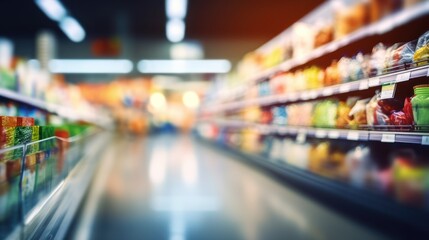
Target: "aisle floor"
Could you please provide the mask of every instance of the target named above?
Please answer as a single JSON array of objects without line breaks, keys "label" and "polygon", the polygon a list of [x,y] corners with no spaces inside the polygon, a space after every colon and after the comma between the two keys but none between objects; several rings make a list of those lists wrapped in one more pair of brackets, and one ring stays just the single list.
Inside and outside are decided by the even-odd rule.
[{"label": "aisle floor", "polygon": [[381,235],[329,209],[295,190],[263,171],[237,159],[233,155],[223,152],[187,135],[159,135],[148,137],[115,136],[101,155],[101,163],[88,196],[77,219],[77,223],[73,231],[75,239],[165,239],[169,240],[208,239],[337,239],[384,239]]}]

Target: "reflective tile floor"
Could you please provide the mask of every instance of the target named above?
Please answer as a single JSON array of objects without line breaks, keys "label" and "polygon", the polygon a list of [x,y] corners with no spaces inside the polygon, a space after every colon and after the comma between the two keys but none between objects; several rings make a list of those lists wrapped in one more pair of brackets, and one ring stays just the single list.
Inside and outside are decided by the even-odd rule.
[{"label": "reflective tile floor", "polygon": [[77,219],[77,223],[71,231],[75,239],[165,239],[170,240],[205,239],[349,239],[384,239],[384,237],[331,210],[291,188],[262,171],[234,158],[231,154],[222,152],[187,135],[159,135],[146,137],[115,136],[100,156],[102,161],[82,210]]}]

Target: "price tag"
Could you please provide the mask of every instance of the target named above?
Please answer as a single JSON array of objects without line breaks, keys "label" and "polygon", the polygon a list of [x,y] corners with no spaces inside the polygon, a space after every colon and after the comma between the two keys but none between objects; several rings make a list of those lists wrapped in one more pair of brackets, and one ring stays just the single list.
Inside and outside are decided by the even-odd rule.
[{"label": "price tag", "polygon": [[329,138],[334,139],[338,139],[340,137],[340,133],[339,131],[331,130],[330,132],[329,130],[328,136]]},{"label": "price tag", "polygon": [[351,131],[349,132],[348,132],[347,136],[347,140],[351,140],[355,141],[359,140],[359,132]]},{"label": "price tag", "polygon": [[429,145],[429,136],[422,136],[422,139],[421,144],[424,145]]},{"label": "price tag", "polygon": [[300,99],[304,100],[308,100],[309,99],[309,95],[308,92],[302,92],[300,95]]},{"label": "price tag", "polygon": [[394,143],[395,141],[395,134],[382,134],[382,137],[381,142],[383,142]]},{"label": "price tag", "polygon": [[295,93],[294,93],[290,95],[289,98],[290,101],[296,101],[298,99],[298,95]]},{"label": "price tag", "polygon": [[301,143],[301,144],[305,142],[306,140],[306,133],[304,132],[300,132],[297,134],[296,141],[296,142]]},{"label": "price tag", "polygon": [[327,134],[328,133],[324,130],[316,130],[315,135],[316,138],[325,138]]},{"label": "price tag", "polygon": [[350,90],[350,85],[348,84],[344,84],[340,86],[339,91],[341,93],[349,92]]},{"label": "price tag", "polygon": [[394,97],[396,88],[396,84],[387,84],[389,85],[384,85],[382,86],[380,98],[383,99],[389,99]]},{"label": "price tag", "polygon": [[306,61],[305,57],[302,56],[297,58],[296,57],[295,61],[297,65],[302,64]]},{"label": "price tag", "polygon": [[318,97],[318,92],[315,90],[314,90],[309,93],[309,97],[312,99],[314,99]]},{"label": "price tag", "polygon": [[329,96],[333,95],[334,91],[335,90],[331,87],[327,87],[329,88],[324,88],[322,92],[322,95],[325,96]]},{"label": "price tag", "polygon": [[287,133],[287,128],[285,127],[278,127],[278,131],[280,135],[281,133],[283,135]]},{"label": "price tag", "polygon": [[379,78],[371,78],[370,80],[369,78],[368,85],[370,87],[371,87],[380,85],[380,81]]},{"label": "price tag", "polygon": [[379,34],[382,34],[388,31],[393,28],[393,23],[392,25],[390,21],[383,21],[379,22],[376,26],[376,29]]},{"label": "price tag", "polygon": [[326,51],[328,52],[332,52],[336,50],[337,50],[338,46],[339,45],[331,43],[326,46]]},{"label": "price tag", "polygon": [[411,73],[412,72],[404,72],[406,73],[398,74],[396,77],[396,82],[400,82],[407,81],[410,79]]},{"label": "price tag", "polygon": [[361,80],[359,86],[359,90],[364,90],[369,88],[368,83],[368,81],[366,80]]}]

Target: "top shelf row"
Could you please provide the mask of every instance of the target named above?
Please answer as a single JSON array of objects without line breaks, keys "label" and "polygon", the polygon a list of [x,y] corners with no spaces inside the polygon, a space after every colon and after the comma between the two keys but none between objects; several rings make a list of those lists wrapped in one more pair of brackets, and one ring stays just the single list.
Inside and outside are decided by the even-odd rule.
[{"label": "top shelf row", "polygon": [[[304,65],[313,60],[328,54],[339,50],[353,43],[368,37],[374,36],[386,33],[394,29],[404,25],[414,20],[421,18],[429,13],[429,1],[425,1],[391,14],[377,21],[362,27],[346,35],[335,40],[320,46],[312,50],[302,54],[297,54],[277,64],[272,64],[274,66],[264,70],[254,70],[258,67],[243,67],[247,69],[252,69],[252,71],[247,71],[247,75],[252,77],[246,77],[245,85],[253,85],[268,78],[273,75],[279,72],[285,72],[297,67]],[[291,34],[293,26],[257,50],[255,52],[263,52],[267,53],[268,51],[275,52],[275,46],[282,46],[281,41],[284,42],[287,35]],[[319,19],[321,12],[326,11],[328,3],[332,5],[334,1],[330,1],[324,4],[302,20],[309,18],[316,18],[312,15],[318,15]],[[238,96],[237,92],[242,93],[246,90],[246,86],[242,86],[232,91],[230,95]]]},{"label": "top shelf row", "polygon": [[89,114],[83,114],[76,111],[70,108],[56,104],[46,102],[42,100],[35,98],[29,97],[13,91],[6,89],[0,88],[0,97],[8,99],[12,101],[22,103],[44,111],[51,113],[72,121],[82,121],[90,123],[105,128],[109,128],[111,124],[110,120],[103,117],[99,117]]}]

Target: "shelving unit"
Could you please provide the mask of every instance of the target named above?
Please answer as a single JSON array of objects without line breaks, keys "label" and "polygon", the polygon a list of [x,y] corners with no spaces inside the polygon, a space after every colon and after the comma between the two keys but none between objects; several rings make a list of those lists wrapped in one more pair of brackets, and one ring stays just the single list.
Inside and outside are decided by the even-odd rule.
[{"label": "shelving unit", "polygon": [[353,141],[374,141],[390,143],[405,143],[423,145],[429,145],[429,133],[421,132],[411,132],[389,131],[379,131],[357,130],[338,129],[318,128],[307,127],[285,126],[265,124],[260,124],[234,120],[220,120],[218,121],[205,121],[208,123],[212,123],[219,127],[241,129],[252,129],[259,132],[260,134],[267,135],[273,134],[285,136],[296,137],[302,141],[302,139],[310,138],[327,139],[337,139]]},{"label": "shelving unit", "polygon": [[[311,195],[316,195],[326,203],[337,207],[342,206],[346,206],[340,208],[357,217],[362,217],[368,221],[368,219],[378,223],[377,228],[383,228],[392,233],[396,233],[395,237],[404,238],[410,238],[410,236],[421,236],[428,233],[427,224],[429,217],[425,212],[418,209],[407,208],[387,197],[379,193],[348,185],[342,182],[332,180],[312,173],[283,162],[277,160],[271,159],[267,162],[267,156],[248,153],[240,150],[232,146],[203,138],[202,140],[220,149],[237,155],[245,162],[249,162],[257,165],[279,176],[287,181],[287,183],[297,187],[302,191],[306,192]],[[398,224],[402,228],[395,228]],[[363,208],[366,211],[359,211]]]},{"label": "shelving unit", "polygon": [[[72,222],[73,217],[77,210],[91,181],[94,172],[98,163],[96,156],[102,149],[108,138],[106,133],[87,132],[87,133],[66,139],[54,137],[7,149],[2,149],[1,152],[13,151],[16,148],[28,149],[30,145],[50,141],[54,141],[67,142],[71,149],[76,148],[74,152],[67,152],[66,159],[67,164],[63,166],[63,172],[53,180],[54,187],[49,191],[44,193],[42,198],[37,200],[35,205],[30,204],[34,197],[26,199],[23,192],[18,193],[22,196],[19,205],[23,214],[19,222],[5,239],[44,239],[54,237],[60,239],[65,237],[66,230]],[[21,166],[25,166],[26,159],[25,155],[33,153],[25,153],[21,161]],[[27,171],[24,167],[22,172]],[[55,159],[56,162],[60,160]]]},{"label": "shelving unit", "polygon": [[319,89],[309,90],[298,92],[288,93],[280,95],[276,95],[261,97],[253,99],[238,101],[208,107],[203,113],[210,113],[212,114],[227,111],[232,111],[239,110],[246,107],[253,106],[267,106],[277,104],[283,104],[300,101],[304,101],[316,99],[322,97],[326,97],[358,91],[365,90],[372,87],[377,87],[386,84],[399,83],[422,77],[429,76],[429,66],[424,66],[395,72],[378,76],[340,84],[331,86],[324,87]]},{"label": "shelving unit", "polygon": [[94,117],[87,114],[83,115],[78,113],[72,109],[59,105],[46,102],[40,99],[29,97],[7,89],[0,88],[0,97],[8,99],[12,101],[22,103],[33,107],[65,118],[74,121],[83,121],[102,127],[106,128],[110,128],[111,124],[111,121],[103,117]]},{"label": "shelving unit", "polygon": [[[429,2],[426,1],[409,8],[390,15],[374,23],[368,25],[338,40],[333,41],[317,48],[307,55],[292,59],[287,60],[271,68],[265,70],[246,80],[244,85],[232,90],[232,99],[240,98],[249,87],[261,81],[265,80],[277,72],[284,72],[306,64],[310,61],[325,55],[342,49],[350,44],[369,37],[383,34],[388,32],[409,22],[428,14],[429,10]],[[265,48],[268,48],[284,37],[285,35],[289,34],[289,28],[276,37],[255,51]],[[322,8],[326,8],[328,3],[325,3],[313,12],[324,10]]]},{"label": "shelving unit", "polygon": [[[275,66],[255,74],[249,78],[241,79],[242,84],[232,89],[217,90],[211,99],[201,108],[199,122],[200,136],[221,147],[239,154],[245,159],[255,163],[309,188],[310,192],[322,190],[331,198],[339,202],[353,202],[360,206],[357,211],[374,211],[389,219],[394,216],[399,222],[394,223],[398,226],[404,222],[413,226],[418,226],[419,231],[427,232],[427,227],[423,222],[429,218],[426,205],[413,208],[407,200],[399,199],[409,194],[400,192],[408,190],[414,194],[419,195],[406,187],[418,181],[415,173],[419,170],[421,174],[428,169],[422,159],[429,160],[424,156],[420,156],[420,152],[425,154],[429,143],[429,127],[412,125],[400,126],[389,125],[377,126],[360,126],[356,129],[343,129],[280,125],[272,123],[262,124],[257,122],[271,122],[270,107],[279,107],[275,113],[286,119],[287,113],[279,113],[284,105],[288,111],[289,104],[318,100],[325,100],[335,99],[335,104],[351,96],[365,99],[377,89],[384,85],[397,84],[397,94],[402,100],[412,92],[412,86],[423,84],[425,77],[429,77],[429,66],[426,61],[403,64],[393,69],[383,69],[383,74],[374,76],[369,73],[362,79],[324,87],[272,95],[266,95],[277,90],[267,90],[268,86],[262,86],[262,82],[269,81],[278,74],[305,68],[319,62],[325,65],[332,59],[338,59],[340,52],[353,52],[360,47],[367,49],[376,41],[383,42],[386,37],[401,31],[417,22],[421,23],[429,17],[429,2],[425,1],[391,14],[376,22],[365,26],[340,39],[331,42],[312,50],[309,54],[283,61]],[[379,174],[383,179],[385,172],[392,173],[390,190],[383,189],[373,192],[365,174]],[[280,46],[291,33],[291,27],[254,52],[263,53]],[[409,158],[406,166],[400,166],[399,160],[386,155],[402,154],[395,149],[396,145],[402,152],[405,148],[420,158]],[[301,22],[327,9],[332,2],[326,2],[299,21]],[[363,145],[371,156],[365,159],[352,155],[359,151]],[[406,171],[408,175],[401,178],[395,175],[399,170]],[[365,163],[372,164],[376,173],[364,167]],[[355,178],[360,178],[362,188],[356,187]],[[320,159],[311,154],[316,154],[322,151]],[[384,180],[376,179],[373,184],[378,184]],[[423,32],[428,26],[418,26]],[[427,198],[413,196],[427,202]],[[305,119],[312,117],[306,111]],[[293,154],[297,155],[296,159],[290,159]],[[298,156],[297,150],[304,151]],[[348,168],[347,173],[341,172]]]}]

